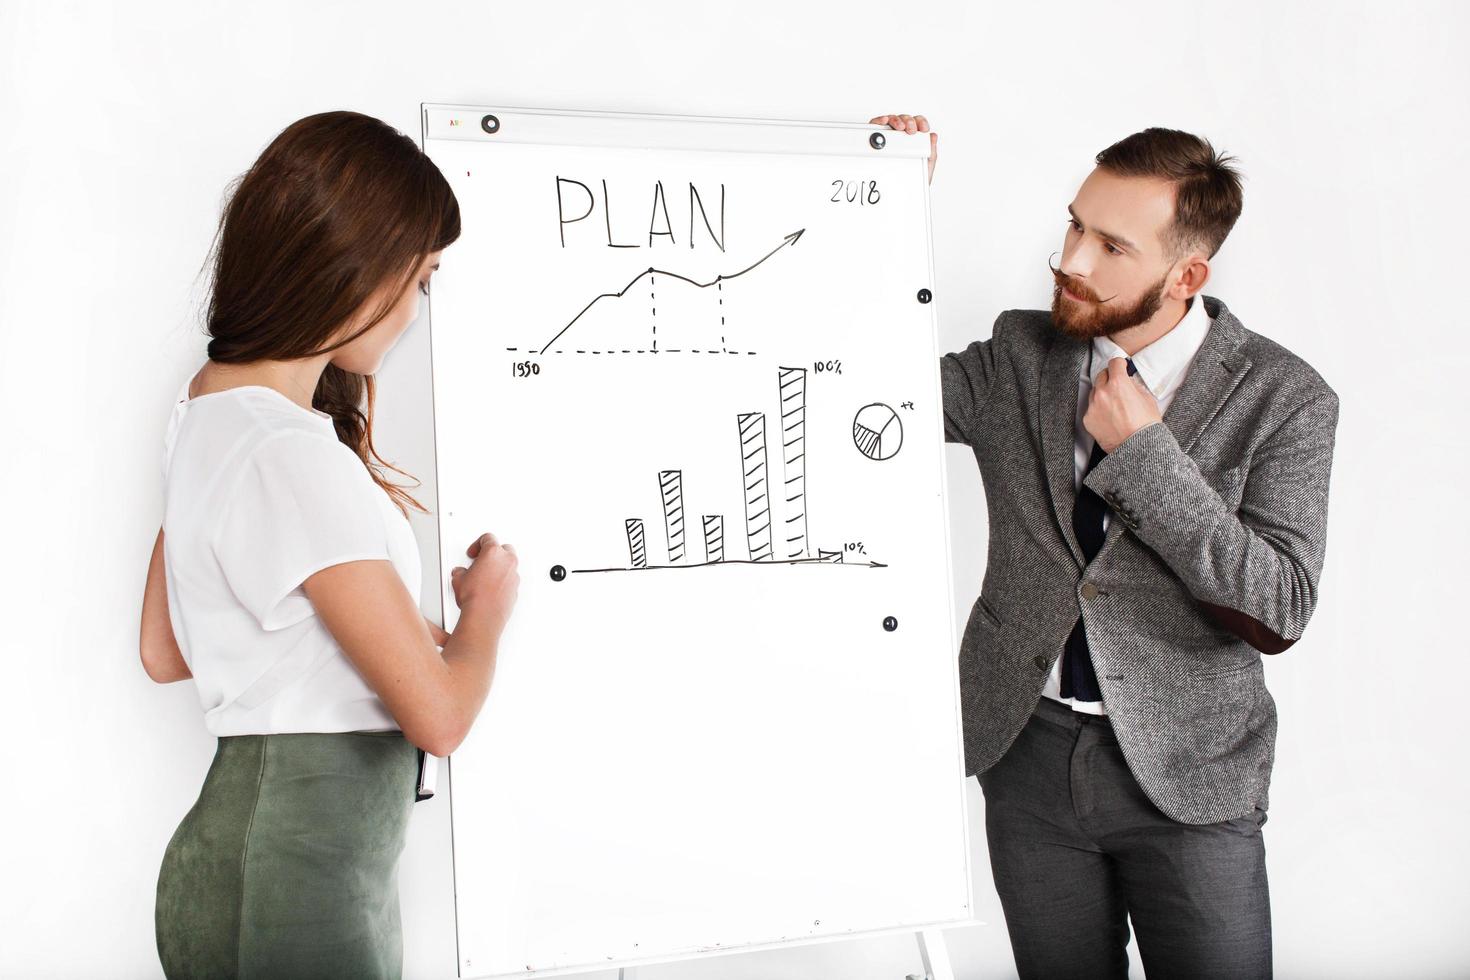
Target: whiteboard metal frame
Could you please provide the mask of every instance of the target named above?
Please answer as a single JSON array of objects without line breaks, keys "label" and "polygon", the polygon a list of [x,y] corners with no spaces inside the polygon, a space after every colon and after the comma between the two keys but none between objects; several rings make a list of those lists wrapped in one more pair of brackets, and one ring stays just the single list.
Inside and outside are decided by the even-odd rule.
[{"label": "whiteboard metal frame", "polygon": [[[886,126],[858,123],[615,112],[581,112],[569,110],[426,103],[422,105],[422,145],[428,139],[662,149],[688,149],[695,146],[702,151],[850,155],[880,153],[886,156],[928,158],[928,141],[891,139],[899,134]],[[502,126],[493,135],[480,129],[479,119],[487,114],[497,115]],[[874,149],[868,141],[872,133],[885,134],[882,149]],[[691,132],[698,134],[697,144],[688,139]],[[459,119],[460,125],[450,125],[450,119]]]}]

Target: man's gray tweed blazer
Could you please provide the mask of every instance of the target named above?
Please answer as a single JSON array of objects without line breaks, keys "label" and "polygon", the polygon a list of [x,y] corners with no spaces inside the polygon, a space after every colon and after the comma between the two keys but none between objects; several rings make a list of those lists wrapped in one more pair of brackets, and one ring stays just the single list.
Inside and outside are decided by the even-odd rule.
[{"label": "man's gray tweed blazer", "polygon": [[963,634],[960,663],[967,773],[982,773],[1004,755],[1026,723],[1077,616],[1081,614],[1106,709],[1132,773],[1155,804],[1174,820],[1197,824],[1227,820],[1267,806],[1277,724],[1274,701],[1264,686],[1261,652],[1279,653],[1301,636],[1315,606],[1325,547],[1329,480],[1338,411],[1338,396],[1308,364],[1275,342],[1246,329],[1217,298],[1200,296],[1213,322],[1162,422],[1140,429],[1094,467],[1085,482],[1111,506],[1111,518],[1102,549],[1087,566],[1073,532],[1075,409],[1087,345],[1056,330],[1047,311],[1008,310],[997,318],[991,338],[940,358],[946,439],[972,446],[980,467],[989,519],[989,553],[982,587]]}]

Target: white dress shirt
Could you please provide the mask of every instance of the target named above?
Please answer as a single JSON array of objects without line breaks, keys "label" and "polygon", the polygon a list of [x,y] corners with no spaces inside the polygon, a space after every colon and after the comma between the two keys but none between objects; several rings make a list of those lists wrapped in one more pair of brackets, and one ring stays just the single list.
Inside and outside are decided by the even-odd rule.
[{"label": "white dress shirt", "polygon": [[[1161,414],[1168,409],[1207,333],[1211,322],[1202,301],[1194,297],[1184,315],[1171,330],[1132,356],[1137,376],[1155,397]],[[1085,360],[1078,381],[1078,395],[1075,422],[1074,467],[1074,488],[1080,492],[1095,440],[1086,430],[1083,421],[1095,380],[1112,358],[1128,357],[1127,353],[1109,338],[1093,338],[1089,358]],[[1054,662],[1042,694],[1078,711],[1099,715],[1106,714],[1102,702],[1085,702],[1060,696],[1062,658]],[[1110,514],[1104,511],[1104,530],[1109,523]]]}]

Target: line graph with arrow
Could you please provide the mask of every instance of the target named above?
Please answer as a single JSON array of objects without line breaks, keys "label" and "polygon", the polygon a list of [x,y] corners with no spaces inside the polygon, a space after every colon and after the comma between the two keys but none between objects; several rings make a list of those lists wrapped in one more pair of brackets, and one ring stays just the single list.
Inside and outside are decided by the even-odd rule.
[{"label": "line graph with arrow", "polygon": [[[725,284],[748,274],[785,249],[801,240],[807,229],[801,228],[784,236],[781,242],[761,257],[738,271],[720,274],[707,281],[701,281],[676,271],[651,266],[640,271],[619,290],[597,294],[547,341],[538,348],[506,347],[508,351],[531,353],[541,355],[548,353],[622,353],[635,354],[682,353],[713,353],[754,355],[755,351],[733,351],[726,342],[723,288]],[[666,285],[666,281],[703,290],[714,288],[718,294],[717,305],[720,322],[720,344],[718,350],[711,345],[696,348],[668,346],[667,339],[661,347],[658,332],[658,291]],[[572,329],[595,307],[604,300],[642,299],[643,291],[634,289],[641,283],[647,286],[648,292],[650,334],[646,346],[610,343],[591,337],[584,341],[564,340]]]}]

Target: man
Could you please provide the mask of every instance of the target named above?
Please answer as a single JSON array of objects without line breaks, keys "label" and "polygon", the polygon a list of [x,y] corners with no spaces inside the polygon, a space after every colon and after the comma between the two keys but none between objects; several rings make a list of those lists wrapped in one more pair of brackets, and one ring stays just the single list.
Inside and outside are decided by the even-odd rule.
[{"label": "man", "polygon": [[[1261,654],[1279,654],[1299,639],[1316,605],[1339,399],[1317,372],[1282,346],[1245,328],[1217,298],[1202,295],[1213,258],[1242,209],[1239,174],[1207,141],[1183,132],[1148,128],[1102,150],[1070,205],[1051,311],[1005,311],[990,336],[941,359],[946,439],[970,445],[980,466],[990,518],[990,557],[959,651],[968,774],[977,773],[985,796],[988,851],[1021,977],[1125,977],[1130,915],[1148,977],[1269,977],[1272,969],[1269,901],[1262,835],[1277,723],[1274,702],[1264,685]],[[871,120],[908,132],[932,133],[923,117],[900,115]]]}]

